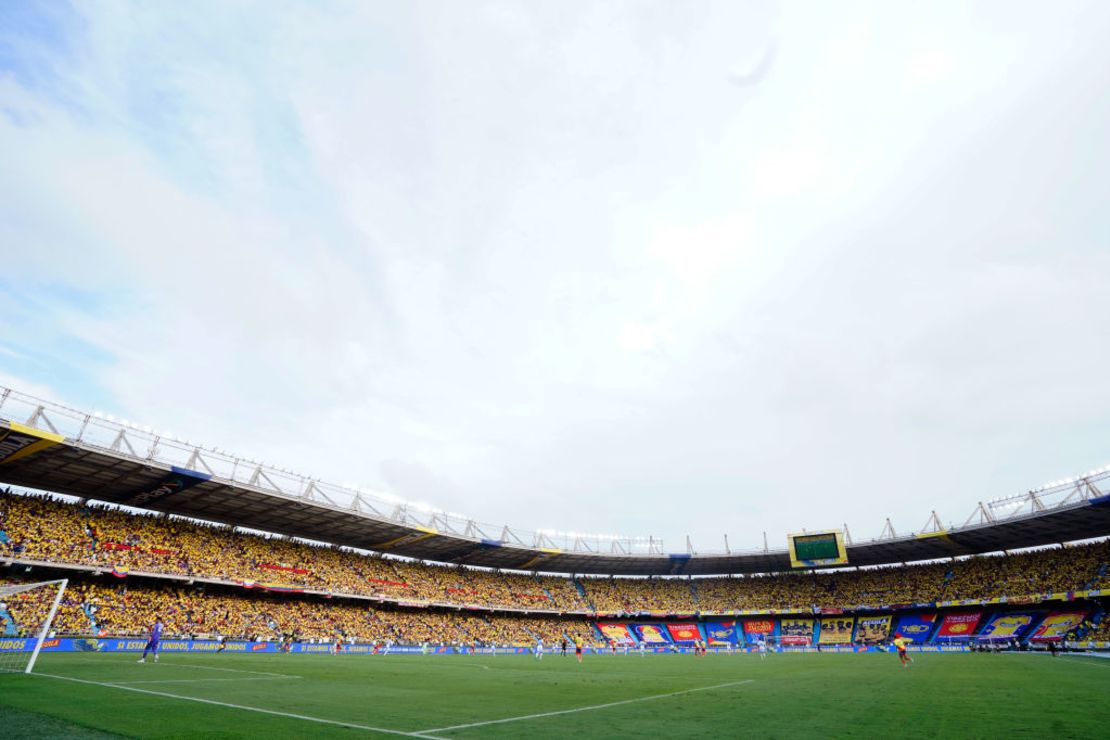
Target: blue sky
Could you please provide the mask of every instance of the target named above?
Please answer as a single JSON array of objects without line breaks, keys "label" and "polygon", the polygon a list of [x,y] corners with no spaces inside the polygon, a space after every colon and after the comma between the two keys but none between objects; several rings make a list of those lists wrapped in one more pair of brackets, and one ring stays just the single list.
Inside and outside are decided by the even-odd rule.
[{"label": "blue sky", "polygon": [[736,549],[793,531],[849,524],[856,537],[877,535],[887,515],[900,530],[922,526],[932,510],[960,523],[977,503],[1110,463],[1110,397],[1104,369],[1110,357],[1110,213],[1103,204],[1110,189],[1110,6],[1100,2],[782,3],[767,2],[189,3],[6,3],[0,7],[0,383],[133,420],[338,482],[347,481],[488,521],[532,528],[663,536],[669,545],[717,549],[726,531]]}]

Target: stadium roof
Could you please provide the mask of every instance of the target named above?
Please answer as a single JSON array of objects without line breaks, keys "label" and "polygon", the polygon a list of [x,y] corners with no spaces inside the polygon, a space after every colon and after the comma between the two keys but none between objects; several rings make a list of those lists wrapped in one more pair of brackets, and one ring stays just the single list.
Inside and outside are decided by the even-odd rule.
[{"label": "stadium roof", "polygon": [[[659,539],[613,539],[568,535],[558,542],[549,534],[493,526],[314,479],[162,436],[155,432],[47,402],[9,389],[0,389],[0,482],[412,558],[482,567],[567,573],[621,575],[708,575],[789,571],[791,564],[787,550],[701,553],[692,549],[668,553]],[[1016,549],[1110,535],[1110,496],[1103,494],[1098,485],[1110,479],[1110,468],[1017,496],[979,504],[964,525],[945,530],[935,512],[923,531],[898,534],[889,523],[879,539],[848,542],[849,565],[870,566]]]}]

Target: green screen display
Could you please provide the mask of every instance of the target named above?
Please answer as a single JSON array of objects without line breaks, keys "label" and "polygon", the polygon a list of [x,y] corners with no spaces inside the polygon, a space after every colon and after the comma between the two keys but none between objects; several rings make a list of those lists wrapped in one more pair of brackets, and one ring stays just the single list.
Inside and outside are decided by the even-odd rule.
[{"label": "green screen display", "polygon": [[795,553],[798,560],[814,560],[835,559],[840,557],[836,534],[821,534],[823,535],[804,536],[794,537],[794,544]]}]

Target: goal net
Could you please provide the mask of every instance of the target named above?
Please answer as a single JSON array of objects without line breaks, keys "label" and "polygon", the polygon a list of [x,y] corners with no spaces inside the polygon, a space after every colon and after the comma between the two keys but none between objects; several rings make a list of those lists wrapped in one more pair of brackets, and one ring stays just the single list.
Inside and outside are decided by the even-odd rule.
[{"label": "goal net", "polygon": [[0,584],[0,673],[31,673],[44,641],[51,635],[52,625],[68,581],[64,579],[36,583]]}]

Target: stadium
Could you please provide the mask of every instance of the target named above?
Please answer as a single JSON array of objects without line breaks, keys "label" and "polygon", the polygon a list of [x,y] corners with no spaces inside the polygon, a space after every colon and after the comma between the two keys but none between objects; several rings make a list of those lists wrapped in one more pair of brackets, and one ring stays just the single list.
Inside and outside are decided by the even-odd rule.
[{"label": "stadium", "polygon": [[[893,636],[906,637],[917,692],[967,682],[983,694],[972,718],[931,709],[916,730],[933,735],[958,718],[962,732],[994,734],[1038,727],[1047,715],[1069,735],[1101,728],[1110,645],[1110,496],[1100,490],[1110,471],[1099,470],[1038,491],[979,504],[963,526],[942,530],[935,515],[922,531],[845,544],[842,533],[831,533],[832,549],[804,549],[709,554],[638,552],[616,542],[606,552],[583,540],[556,548],[549,537],[437,516],[420,517],[357,492],[191,446],[5,388],[0,393],[0,481],[12,487],[0,496],[3,590],[1,651],[5,675],[5,702],[62,720],[67,733],[86,727],[119,731],[109,707],[128,706],[149,717],[206,712],[206,731],[235,734],[374,733],[430,737],[630,734],[651,729],[679,736],[734,733],[729,703],[744,700],[744,715],[768,734],[804,731],[796,716],[767,710],[798,690],[826,700],[804,720],[836,726],[859,707],[858,681],[890,685],[872,671],[892,665]],[[134,664],[153,622],[165,623],[158,678]],[[902,719],[872,707],[861,734],[898,729]],[[995,707],[989,692],[1028,691],[1022,704]],[[1076,704],[1063,721],[1055,712],[1064,697]],[[351,693],[372,683],[373,703]],[[141,736],[161,736],[155,726],[142,724]]]},{"label": "stadium", "polygon": [[355,0],[25,1],[0,2],[0,740],[349,737],[474,738],[1096,738],[1110,735],[1110,311],[1110,2],[1102,0],[939,2],[780,0]]}]

